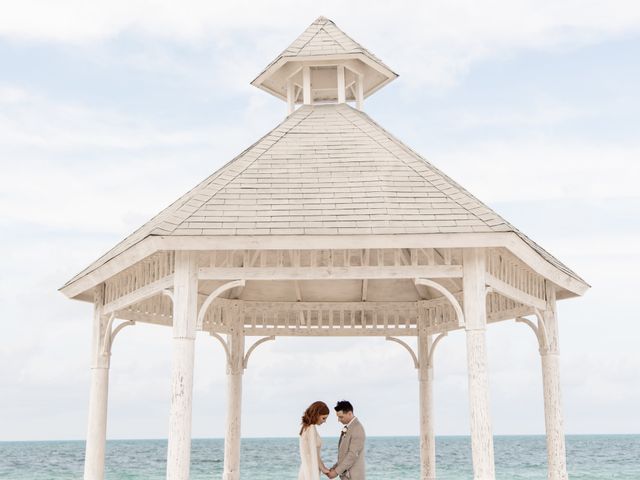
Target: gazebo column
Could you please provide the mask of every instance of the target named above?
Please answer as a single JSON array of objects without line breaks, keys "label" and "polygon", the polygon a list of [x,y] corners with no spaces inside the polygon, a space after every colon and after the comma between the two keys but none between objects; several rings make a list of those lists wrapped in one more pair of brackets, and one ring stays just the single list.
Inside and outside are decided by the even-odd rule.
[{"label": "gazebo column", "polygon": [[96,292],[94,296],[94,316],[92,332],[91,361],[91,378],[87,434],[85,451],[84,480],[104,480],[107,415],[108,391],[110,360],[110,355],[103,355],[102,349],[107,331],[108,318],[101,314],[104,302],[104,283],[96,287]]},{"label": "gazebo column", "polygon": [[197,255],[193,252],[175,251],[175,262],[173,304],[173,348],[171,398],[167,461],[167,480],[188,480],[190,467],[191,434],[192,422],[192,401],[195,333],[196,333],[198,288],[197,267]]},{"label": "gazebo column", "polygon": [[223,480],[240,480],[241,417],[242,393],[242,383],[244,368],[244,347],[245,340],[242,321],[236,308],[231,329],[227,337],[228,353],[229,354],[227,368],[228,383],[227,402],[226,434],[224,448],[224,469]]},{"label": "gazebo column", "polygon": [[463,249],[463,301],[467,349],[471,440],[474,480],[495,480],[494,452],[489,403],[489,387],[487,369],[487,358],[485,333],[486,326],[485,254],[483,249],[475,248]]},{"label": "gazebo column", "polygon": [[546,292],[547,300],[547,307],[543,314],[544,324],[546,332],[547,344],[540,348],[542,368],[544,403],[548,466],[548,480],[564,480],[568,479],[566,464],[565,442],[561,404],[558,329],[556,309],[555,289],[547,282]]},{"label": "gazebo column", "polygon": [[427,334],[425,326],[420,326],[418,334],[418,365],[419,387],[420,429],[420,480],[435,480],[436,476],[435,455],[435,443],[433,409],[433,367],[431,363],[430,355],[433,343],[432,336]]},{"label": "gazebo column", "polygon": [[309,65],[304,65],[302,70],[303,74],[303,101],[304,105],[311,105],[313,102],[312,98],[311,83],[311,71]]}]

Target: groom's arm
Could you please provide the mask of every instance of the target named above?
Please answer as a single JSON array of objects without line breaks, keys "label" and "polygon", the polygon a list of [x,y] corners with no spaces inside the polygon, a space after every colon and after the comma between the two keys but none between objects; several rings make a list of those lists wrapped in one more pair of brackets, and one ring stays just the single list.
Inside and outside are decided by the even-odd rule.
[{"label": "groom's arm", "polygon": [[365,436],[363,428],[358,428],[353,430],[351,435],[351,439],[347,453],[343,459],[333,468],[340,475],[351,468],[363,451],[365,442]]}]

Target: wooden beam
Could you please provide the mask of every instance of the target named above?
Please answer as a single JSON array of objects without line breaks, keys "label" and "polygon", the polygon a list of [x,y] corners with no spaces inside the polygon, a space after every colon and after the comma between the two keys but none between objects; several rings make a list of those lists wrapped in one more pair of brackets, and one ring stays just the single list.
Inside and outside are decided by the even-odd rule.
[{"label": "wooden beam", "polygon": [[517,302],[542,310],[546,309],[546,302],[538,298],[526,293],[487,273],[485,276],[487,285],[491,287],[495,292]]},{"label": "wooden beam", "polygon": [[345,63],[344,64],[347,68],[349,70],[357,77],[359,75],[364,75],[364,71],[361,67],[364,65],[358,63],[356,60],[347,60],[343,62]]},{"label": "wooden beam", "polygon": [[104,314],[107,315],[129,306],[140,301],[145,300],[158,294],[163,290],[172,286],[173,286],[173,275],[170,275],[161,279],[142,287],[111,302],[110,302],[104,306]]},{"label": "wooden beam", "polygon": [[119,319],[133,321],[137,323],[154,324],[154,325],[171,326],[172,324],[172,317],[167,315],[163,315],[155,314],[157,315],[135,312],[128,310],[122,310],[117,313],[117,318]]},{"label": "wooden beam", "polygon": [[[427,249],[428,263],[431,264],[436,262],[436,256],[442,263],[447,264],[444,254],[434,247],[433,249]],[[456,291],[461,288],[461,285],[452,280],[444,280],[448,289]],[[450,249],[444,249],[444,251],[450,251]]]},{"label": "wooden beam", "polygon": [[508,310],[503,310],[496,312],[487,313],[487,323],[494,323],[507,320],[512,320],[518,317],[535,314],[535,310],[531,307],[527,306],[523,306]]},{"label": "wooden beam", "polygon": [[251,327],[245,326],[244,331],[246,336],[290,336],[341,337],[363,337],[367,336],[374,337],[382,337],[391,336],[395,337],[410,336],[414,337],[418,335],[416,326],[408,328],[386,328],[354,327],[338,329],[334,328],[328,328],[304,327],[298,328],[276,327]]},{"label": "wooden beam", "polygon": [[462,267],[458,265],[438,265],[436,266],[386,266],[314,267],[303,267],[299,268],[281,267],[267,267],[263,268],[253,267],[227,267],[223,268],[207,267],[200,267],[198,277],[203,280],[232,280],[236,279],[255,280],[303,280],[326,279],[376,279],[419,278],[462,278]]},{"label": "wooden beam", "polygon": [[98,262],[82,275],[71,280],[59,290],[68,297],[91,302],[93,297],[86,293],[93,287],[149,255],[162,250],[222,250],[236,248],[261,249],[298,249],[302,243],[308,249],[318,248],[325,249],[364,248],[397,248],[398,244],[406,248],[434,248],[505,247],[524,262],[537,273],[543,276],[569,292],[559,291],[562,298],[584,294],[589,287],[586,283],[572,277],[542,257],[512,231],[498,233],[463,233],[419,234],[333,235],[275,235],[271,236],[259,235],[151,236],[146,238],[114,258],[103,263]]}]

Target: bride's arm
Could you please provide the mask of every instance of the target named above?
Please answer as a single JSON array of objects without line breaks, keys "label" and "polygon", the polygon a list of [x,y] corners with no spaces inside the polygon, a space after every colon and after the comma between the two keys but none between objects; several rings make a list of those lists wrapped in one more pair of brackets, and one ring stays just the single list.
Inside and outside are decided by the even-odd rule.
[{"label": "bride's arm", "polygon": [[325,466],[321,458],[321,446],[320,444],[316,444],[317,459],[319,470],[324,474],[328,473],[329,469]]},{"label": "bride's arm", "polygon": [[311,480],[317,477],[318,468],[317,461],[317,454],[316,452],[314,436],[311,431],[311,427],[307,427],[302,435],[301,442],[302,470],[303,478],[306,480]]},{"label": "bride's arm", "polygon": [[320,471],[325,474],[329,472],[329,470],[324,464],[321,458],[320,452],[320,448],[318,446],[317,451],[318,463]]},{"label": "bride's arm", "polygon": [[308,427],[308,436],[310,443],[311,470],[317,473],[320,469],[321,462],[319,452],[319,447],[316,437],[317,433],[315,429],[315,425],[311,425],[313,426]]},{"label": "bride's arm", "polygon": [[330,471],[330,469],[325,466],[322,462],[320,458],[319,457],[320,471],[324,474],[328,474]]}]

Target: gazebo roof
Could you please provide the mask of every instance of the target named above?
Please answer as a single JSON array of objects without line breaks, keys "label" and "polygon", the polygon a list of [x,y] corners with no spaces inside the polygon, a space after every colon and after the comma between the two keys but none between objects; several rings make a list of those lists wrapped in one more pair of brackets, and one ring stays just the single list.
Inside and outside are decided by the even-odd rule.
[{"label": "gazebo roof", "polygon": [[336,24],[326,17],[320,16],[293,42],[282,52],[274,62],[283,57],[294,57],[318,55],[341,54],[355,54],[360,53],[364,54],[377,63],[384,65],[381,60],[337,27]]},{"label": "gazebo roof", "polygon": [[63,290],[150,237],[202,238],[368,235],[422,235],[515,234],[548,263],[585,286],[582,279],[463,188],[374,122],[368,115],[345,104],[303,106],[257,142],[179,199],[68,282]]},{"label": "gazebo roof", "polygon": [[328,64],[340,60],[349,60],[354,70],[359,72],[365,79],[364,90],[363,94],[365,98],[399,76],[394,72],[377,57],[337,27],[333,21],[321,16],[316,19],[298,38],[275,59],[250,83],[284,100],[286,99],[286,80],[294,72],[301,67],[301,62],[312,60],[317,61],[324,61]]},{"label": "gazebo roof", "polygon": [[[493,450],[489,411],[485,328],[490,323],[513,320],[527,324],[536,336],[542,362],[550,476],[566,474],[559,395],[556,300],[582,294],[589,286],[577,275],[362,112],[363,98],[397,77],[385,65],[321,16],[252,83],[286,101],[288,116],[280,125],[138,229],[62,287],[64,295],[93,302],[92,374],[85,470],[100,478],[103,472],[109,365],[114,337],[124,328],[139,322],[170,327],[173,333],[172,389],[167,465],[168,477],[188,478],[195,346],[197,332],[206,333],[221,343],[225,351],[228,377],[228,408],[224,463],[224,478],[237,478],[240,464],[240,411],[243,373],[254,348],[277,337],[382,337],[402,345],[410,354],[420,379],[421,477],[433,477],[434,467],[431,401],[434,347],[451,331],[466,331],[474,476],[490,477],[493,471]],[[402,337],[415,337],[417,347],[410,346]],[[259,337],[245,350],[247,337]]]}]

